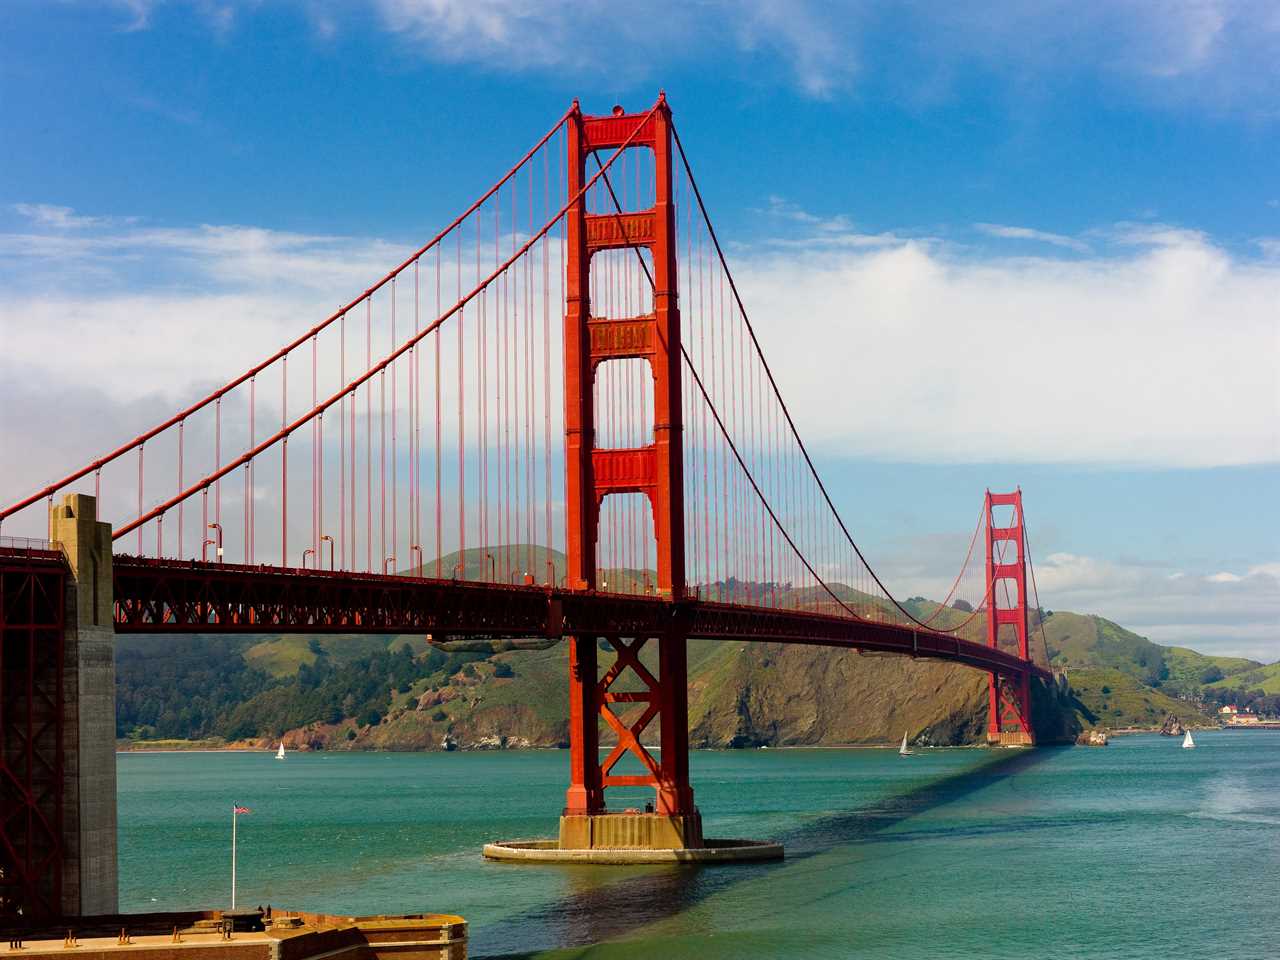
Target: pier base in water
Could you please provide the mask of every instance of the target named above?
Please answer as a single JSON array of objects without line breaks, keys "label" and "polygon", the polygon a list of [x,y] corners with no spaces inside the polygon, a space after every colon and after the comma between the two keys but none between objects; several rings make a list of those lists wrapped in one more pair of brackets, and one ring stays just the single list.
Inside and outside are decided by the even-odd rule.
[{"label": "pier base in water", "polygon": [[658,850],[695,849],[703,846],[701,815],[695,810],[692,814],[678,815],[644,812],[603,813],[593,814],[567,814],[560,817],[559,847],[563,849],[635,849]]},{"label": "pier base in water", "polygon": [[627,865],[673,863],[704,864],[774,860],[784,858],[783,846],[779,843],[736,839],[707,839],[702,847],[677,849],[611,848],[602,847],[573,849],[561,847],[559,841],[551,839],[534,839],[496,842],[484,845],[483,854],[487,859],[513,862],[612,865]]},{"label": "pier base in water", "polygon": [[560,839],[502,841],[485,845],[483,853],[487,859],[523,862],[551,862],[600,864],[707,863],[781,859],[784,854],[782,845],[777,843],[734,839],[703,839],[700,814],[677,815],[629,811],[620,813],[566,814],[560,818]]},{"label": "pier base in water", "polygon": [[994,746],[1034,746],[1034,739],[1026,730],[1008,730],[988,735],[988,744]]}]

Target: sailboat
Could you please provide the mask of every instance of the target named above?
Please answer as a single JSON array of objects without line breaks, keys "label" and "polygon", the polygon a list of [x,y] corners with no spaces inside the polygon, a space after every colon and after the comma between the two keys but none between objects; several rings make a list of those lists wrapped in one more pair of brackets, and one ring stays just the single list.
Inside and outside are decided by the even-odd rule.
[{"label": "sailboat", "polygon": [[1191,732],[1187,728],[1182,745],[1183,749],[1192,749],[1196,746],[1192,738]]},{"label": "sailboat", "polygon": [[278,748],[275,759],[279,760],[283,760],[286,758],[284,742],[280,742]]},{"label": "sailboat", "polygon": [[911,756],[914,752],[908,748],[908,735],[905,731],[904,733],[899,751],[899,756]]}]

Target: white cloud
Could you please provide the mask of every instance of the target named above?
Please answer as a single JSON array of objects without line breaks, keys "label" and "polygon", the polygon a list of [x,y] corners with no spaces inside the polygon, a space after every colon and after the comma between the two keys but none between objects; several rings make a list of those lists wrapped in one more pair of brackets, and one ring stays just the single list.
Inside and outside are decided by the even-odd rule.
[{"label": "white cloud", "polygon": [[[1126,243],[1087,257],[979,258],[942,243],[892,238],[872,246],[855,233],[846,249],[835,232],[735,252],[732,266],[785,396],[810,439],[829,453],[925,462],[1034,461],[1165,467],[1197,467],[1280,461],[1280,268],[1269,261],[1242,260],[1200,234],[1165,227],[1124,227],[1108,230]],[[805,336],[795,336],[795,317],[805,317]]]},{"label": "white cloud", "polygon": [[[1111,229],[1133,246],[1070,259],[975,257],[944,243],[855,233],[843,218],[820,219],[773,197],[770,212],[814,231],[810,236],[738,249],[731,261],[767,356],[808,442],[828,455],[926,462],[1020,461],[1187,467],[1276,462],[1280,450],[1280,266],[1236,258],[1200,234],[1160,227]],[[20,378],[48,368],[56,355],[60,376],[85,376],[124,404],[146,389],[180,397],[192,379],[218,379],[311,325],[406,255],[407,247],[374,239],[307,235],[243,226],[153,227],[32,203],[23,209],[45,229],[0,235],[0,277],[4,282],[5,366]],[[173,318],[182,317],[185,350],[174,352],[170,342]],[[795,336],[797,316],[805,317],[804,336]],[[206,344],[190,339],[214,330]]]},{"label": "white cloud", "polygon": [[1035,567],[1041,601],[1045,608],[1097,613],[1161,644],[1188,645],[1202,652],[1246,656],[1266,662],[1280,659],[1280,562],[1257,565],[1240,575],[1228,572],[1197,576],[1172,576],[1162,566],[1125,563],[1065,553],[1051,554]]}]

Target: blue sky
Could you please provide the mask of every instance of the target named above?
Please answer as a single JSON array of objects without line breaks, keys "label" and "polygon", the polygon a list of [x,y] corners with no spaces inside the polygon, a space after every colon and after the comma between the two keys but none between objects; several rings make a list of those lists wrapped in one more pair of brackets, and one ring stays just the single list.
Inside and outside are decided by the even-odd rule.
[{"label": "blue sky", "polygon": [[[247,328],[245,350],[260,352],[364,285],[461,209],[580,96],[589,111],[645,106],[664,88],[784,388],[871,557],[901,592],[927,592],[947,576],[917,558],[921,543],[966,538],[984,487],[1024,486],[1046,605],[1102,613],[1163,641],[1277,659],[1280,643],[1280,7],[1270,2],[967,4],[950,13],[931,3],[651,4],[620,22],[609,5],[436,0],[9,2],[0,17],[0,299],[4,300],[0,441],[6,450],[0,500],[65,467],[73,439],[17,466],[10,455],[38,428],[49,345],[65,316],[111,343],[126,335],[172,336],[175,310],[197,316],[215,294],[272,320],[269,343]],[[233,372],[235,352],[157,378],[123,369],[91,403],[112,403],[119,428],[146,425],[149,390],[184,398],[195,380]],[[784,335],[806,317],[809,341]],[[991,416],[994,379],[1007,401]]]}]

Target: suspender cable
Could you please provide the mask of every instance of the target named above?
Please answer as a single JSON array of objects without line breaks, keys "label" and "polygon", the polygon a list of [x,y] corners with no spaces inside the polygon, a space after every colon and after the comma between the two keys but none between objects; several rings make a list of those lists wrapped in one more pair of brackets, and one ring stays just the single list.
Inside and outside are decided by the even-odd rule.
[{"label": "suspender cable", "polygon": [[[648,117],[658,108],[656,104],[628,138],[610,157],[601,170],[557,211],[554,217],[523,243],[517,251],[473,289],[460,297],[454,305],[416,335],[351,383],[350,388],[368,384],[377,372],[383,370],[425,336],[437,330],[451,317],[462,314],[468,304],[518,259],[525,254],[552,228],[611,165],[621,151],[630,145]],[[219,479],[229,471],[280,441],[305,424],[314,416],[335,403],[347,388],[337,393],[307,413],[224,466],[216,473],[203,479],[180,494],[116,530],[113,534],[113,540],[125,536],[178,502]]]}]

